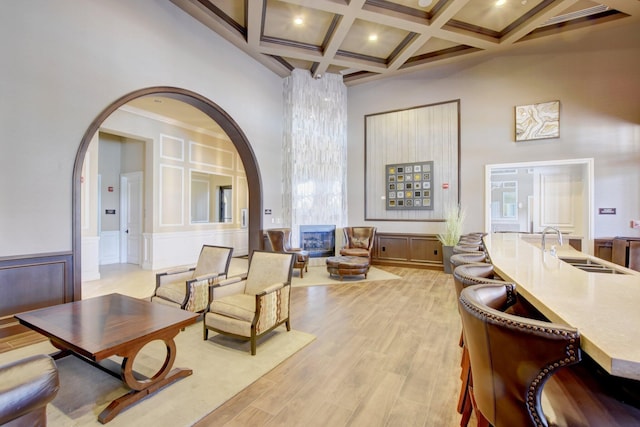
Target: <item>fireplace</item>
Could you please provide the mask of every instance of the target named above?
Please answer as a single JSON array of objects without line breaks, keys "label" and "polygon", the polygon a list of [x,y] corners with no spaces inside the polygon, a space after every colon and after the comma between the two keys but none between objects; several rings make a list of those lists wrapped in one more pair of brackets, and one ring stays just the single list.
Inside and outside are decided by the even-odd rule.
[{"label": "fireplace", "polygon": [[300,225],[300,245],[304,250],[308,251],[311,258],[326,257],[335,256],[335,225]]}]

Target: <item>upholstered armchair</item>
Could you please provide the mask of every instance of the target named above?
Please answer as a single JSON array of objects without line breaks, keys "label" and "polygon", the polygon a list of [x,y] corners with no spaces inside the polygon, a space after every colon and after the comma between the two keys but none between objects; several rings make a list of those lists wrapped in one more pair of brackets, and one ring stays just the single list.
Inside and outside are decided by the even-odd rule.
[{"label": "upholstered armchair", "polygon": [[285,323],[288,332],[290,328],[290,285],[295,254],[260,251],[254,251],[249,261],[248,271],[242,275],[232,277],[212,286],[212,299],[204,315],[203,323],[204,331],[204,340],[208,339],[208,330],[235,337],[250,340],[252,356],[256,354],[256,342],[259,337]]},{"label": "upholstered armchair", "polygon": [[4,365],[0,367],[0,426],[46,426],[46,405],[54,399],[59,389],[59,381],[58,370],[53,359],[47,355],[36,355]]},{"label": "upholstered armchair", "polygon": [[156,275],[156,288],[154,294],[151,298],[152,302],[160,303],[193,312],[201,312],[206,309],[210,300],[210,286],[215,283],[226,278],[234,248],[203,245],[198,261],[195,267],[170,270]]},{"label": "upholstered armchair", "polygon": [[351,256],[366,257],[371,260],[375,234],[376,232],[376,227],[343,227],[344,241],[344,247],[340,250],[340,254],[344,256]]},{"label": "upholstered armchair", "polygon": [[308,271],[309,252],[299,248],[291,248],[291,228],[279,228],[275,229],[268,229],[267,233],[273,252],[290,253],[295,253],[293,269],[300,269],[300,278],[303,278],[303,270]]}]

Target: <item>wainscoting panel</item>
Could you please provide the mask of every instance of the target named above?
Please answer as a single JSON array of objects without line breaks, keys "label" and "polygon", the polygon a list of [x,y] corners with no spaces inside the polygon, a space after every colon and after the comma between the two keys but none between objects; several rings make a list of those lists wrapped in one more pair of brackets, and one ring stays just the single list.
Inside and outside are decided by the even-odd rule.
[{"label": "wainscoting panel", "polygon": [[98,280],[100,279],[99,263],[100,246],[100,238],[96,236],[82,236],[82,244],[81,261],[82,265],[81,272],[83,281]]},{"label": "wainscoting panel", "polygon": [[49,306],[73,301],[74,294],[73,290],[72,253],[56,253],[27,256],[0,258],[0,314],[0,318],[12,316],[17,313]]},{"label": "wainscoting panel", "polygon": [[100,251],[99,255],[100,261],[100,265],[105,265],[109,264],[120,263],[120,232],[116,230],[114,231],[105,231],[100,233],[100,238],[99,243]]},{"label": "wainscoting panel", "polygon": [[248,229],[231,229],[226,230],[196,231],[186,232],[143,234],[143,269],[155,270],[184,265],[195,264],[203,244],[225,246],[234,248],[233,257],[248,255]]}]

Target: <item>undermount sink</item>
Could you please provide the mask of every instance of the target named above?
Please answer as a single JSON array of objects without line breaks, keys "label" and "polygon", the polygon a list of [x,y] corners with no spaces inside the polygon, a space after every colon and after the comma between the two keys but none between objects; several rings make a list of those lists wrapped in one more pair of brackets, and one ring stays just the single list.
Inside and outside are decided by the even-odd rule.
[{"label": "undermount sink", "polygon": [[565,262],[586,272],[593,273],[620,274],[627,274],[623,272],[599,263],[589,258],[581,258],[561,257],[560,259]]}]

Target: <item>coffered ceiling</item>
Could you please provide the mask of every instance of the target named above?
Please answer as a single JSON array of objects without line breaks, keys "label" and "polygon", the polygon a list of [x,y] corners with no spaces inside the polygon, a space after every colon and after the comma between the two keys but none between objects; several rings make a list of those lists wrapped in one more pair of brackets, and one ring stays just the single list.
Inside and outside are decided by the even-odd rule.
[{"label": "coffered ceiling", "polygon": [[293,68],[307,69],[316,79],[326,73],[341,73],[346,84],[351,85],[479,55],[486,55],[507,49],[516,49],[532,40],[546,39],[550,44],[569,31],[590,31],[623,22],[638,21],[640,14],[640,0],[268,0],[170,0],[177,6],[282,77],[288,76]]}]

